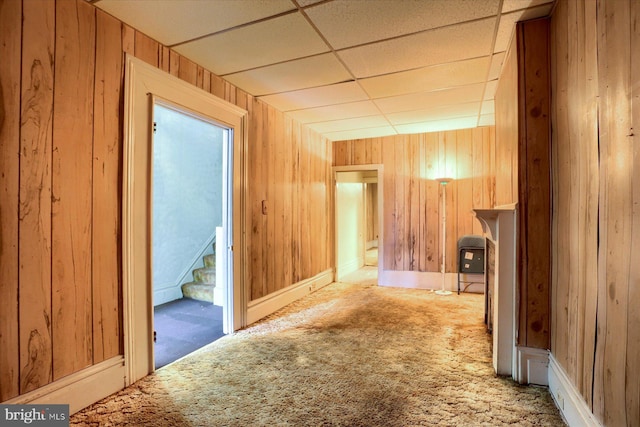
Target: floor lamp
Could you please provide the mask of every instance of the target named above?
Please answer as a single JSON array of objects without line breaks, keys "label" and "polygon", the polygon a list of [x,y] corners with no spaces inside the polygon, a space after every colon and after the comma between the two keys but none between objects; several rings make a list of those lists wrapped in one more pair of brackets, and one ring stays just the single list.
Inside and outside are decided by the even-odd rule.
[{"label": "floor lamp", "polygon": [[442,253],[441,276],[441,289],[436,291],[436,294],[441,295],[450,295],[453,293],[451,291],[445,290],[445,277],[446,243],[446,185],[454,179],[451,178],[437,178],[436,182],[437,180],[442,188]]}]

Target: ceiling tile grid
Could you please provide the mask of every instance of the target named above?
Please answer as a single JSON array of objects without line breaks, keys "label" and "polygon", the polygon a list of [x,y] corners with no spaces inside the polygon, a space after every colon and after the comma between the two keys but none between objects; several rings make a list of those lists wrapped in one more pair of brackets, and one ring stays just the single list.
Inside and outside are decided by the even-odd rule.
[{"label": "ceiling tile grid", "polygon": [[493,125],[495,119],[493,98],[504,59],[516,22],[546,16],[551,12],[552,0],[163,0],[86,0],[225,79],[237,87],[273,106],[332,140],[352,139]]}]

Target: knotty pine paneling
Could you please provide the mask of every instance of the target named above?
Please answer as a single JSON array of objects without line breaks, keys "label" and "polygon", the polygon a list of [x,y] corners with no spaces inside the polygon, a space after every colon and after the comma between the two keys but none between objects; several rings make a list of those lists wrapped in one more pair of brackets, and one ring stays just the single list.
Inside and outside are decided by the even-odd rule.
[{"label": "knotty pine paneling", "polygon": [[637,209],[640,198],[640,165],[634,128],[640,121],[637,105],[640,83],[640,31],[635,24],[640,10],[636,2],[624,0],[615,2],[567,0],[558,2],[551,20],[552,110],[553,138],[552,142],[553,222],[552,330],[551,351],[598,420],[605,426],[640,425],[640,290],[637,285],[640,275],[640,267],[635,256],[640,248],[640,214]]},{"label": "knotty pine paneling", "polygon": [[0,0],[0,41],[0,117],[0,201],[0,288],[0,299],[3,305],[0,314],[0,357],[0,402],[19,395],[19,365],[18,279],[19,261],[18,242],[19,222],[17,213],[19,208],[19,196],[20,106],[21,89],[20,84],[21,62],[21,30],[22,6],[20,2],[9,0]]},{"label": "knotty pine paneling", "polygon": [[[368,160],[384,165],[384,181],[378,184],[384,186],[383,238],[384,250],[384,268],[388,270],[421,271],[436,272],[440,270],[441,250],[441,186],[435,179],[445,170],[456,179],[447,186],[447,238],[446,271],[456,272],[457,238],[467,234],[481,233],[481,228],[472,212],[472,208],[491,208],[494,200],[492,161],[476,153],[491,153],[495,144],[495,136],[493,126],[473,129],[413,135],[406,135],[351,141],[338,141],[333,143],[333,154],[334,166],[369,164]],[[365,154],[360,153],[364,146]]]},{"label": "knotty pine paneling", "polygon": [[[262,297],[331,268],[333,257],[331,182],[332,145],[324,138],[161,44],[81,0],[38,1],[0,0],[0,54],[0,165],[1,221],[0,344],[0,401],[4,401],[122,353],[123,336],[121,266],[122,157],[124,54],[129,53],[248,111],[246,210],[248,270],[247,284],[250,300]],[[262,201],[267,207],[266,216],[262,211]]]}]

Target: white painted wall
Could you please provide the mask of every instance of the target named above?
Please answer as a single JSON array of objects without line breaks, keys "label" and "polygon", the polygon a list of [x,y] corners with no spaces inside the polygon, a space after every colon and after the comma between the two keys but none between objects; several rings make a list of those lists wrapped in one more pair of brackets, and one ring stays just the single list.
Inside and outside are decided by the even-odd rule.
[{"label": "white painted wall", "polygon": [[216,226],[222,225],[223,129],[206,122],[159,105],[154,105],[154,120],[157,124],[153,144],[153,272],[154,306],[183,297],[180,288],[182,276],[188,275],[215,232]]},{"label": "white painted wall", "polygon": [[338,182],[336,185],[336,202],[337,216],[336,220],[337,236],[337,278],[339,279],[343,276],[358,269],[364,265],[364,246],[365,218],[364,207],[365,187],[363,183],[355,182]]}]

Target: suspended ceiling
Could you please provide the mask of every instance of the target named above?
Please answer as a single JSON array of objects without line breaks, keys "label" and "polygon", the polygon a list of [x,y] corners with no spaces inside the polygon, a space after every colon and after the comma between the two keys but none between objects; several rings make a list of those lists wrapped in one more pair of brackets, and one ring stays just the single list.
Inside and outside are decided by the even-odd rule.
[{"label": "suspended ceiling", "polygon": [[286,113],[332,140],[353,139],[494,125],[494,95],[504,56],[516,22],[549,15],[554,0],[92,0],[93,4],[225,79],[241,89]]}]

